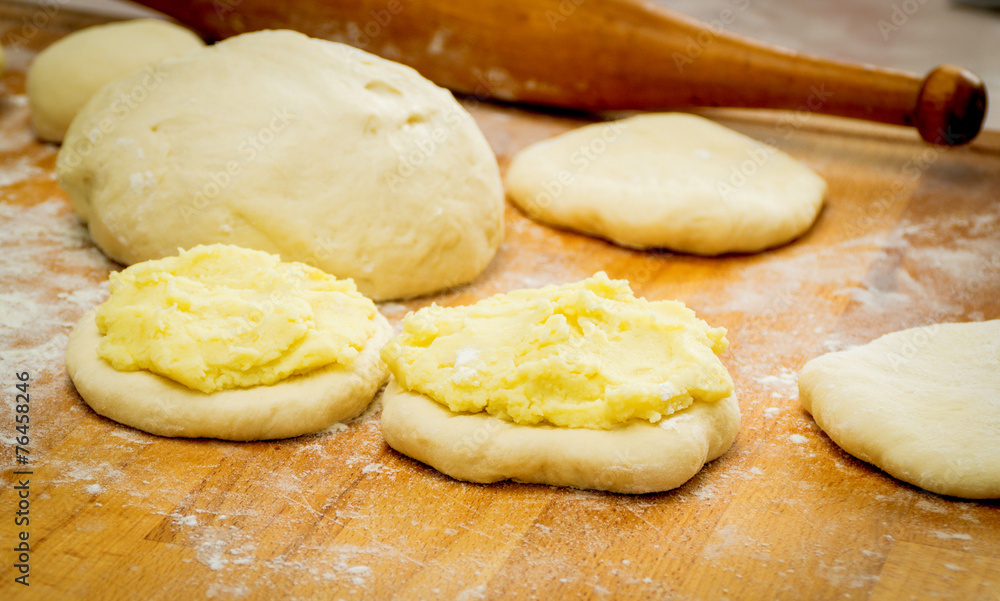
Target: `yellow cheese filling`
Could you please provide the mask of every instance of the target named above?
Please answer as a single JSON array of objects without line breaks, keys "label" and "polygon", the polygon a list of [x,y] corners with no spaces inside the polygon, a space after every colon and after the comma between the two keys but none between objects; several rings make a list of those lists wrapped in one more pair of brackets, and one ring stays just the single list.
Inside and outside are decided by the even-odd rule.
[{"label": "yellow cheese filling", "polygon": [[402,388],[423,394],[456,412],[484,412],[525,426],[545,422],[556,426],[606,429],[635,418],[655,422],[698,401],[713,402],[732,395],[733,380],[716,355],[728,348],[725,328],[712,328],[678,301],[649,301],[634,296],[626,280],[611,280],[602,272],[581,282],[496,295],[470,306],[447,308],[432,305],[404,317],[402,332],[382,349],[381,355]]},{"label": "yellow cheese filling", "polygon": [[179,256],[136,264],[110,276],[110,298],[97,310],[96,323],[102,335],[97,354],[121,371],[147,370],[204,393],[228,389],[273,384],[287,378],[336,363],[349,365],[375,331],[376,306],[357,291],[352,279],[341,280],[302,263],[282,262],[275,255],[217,243],[180,252]]}]

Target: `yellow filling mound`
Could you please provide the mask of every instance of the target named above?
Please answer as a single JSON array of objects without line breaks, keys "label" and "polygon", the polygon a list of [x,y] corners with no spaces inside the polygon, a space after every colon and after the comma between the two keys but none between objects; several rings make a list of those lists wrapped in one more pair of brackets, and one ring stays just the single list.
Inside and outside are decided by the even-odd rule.
[{"label": "yellow filling mound", "polygon": [[266,385],[334,363],[350,364],[374,332],[377,310],[372,302],[357,292],[352,279],[339,280],[306,264],[282,261],[264,252],[217,244],[181,251],[179,256],[140,263],[110,276],[111,297],[97,311],[96,322],[102,336],[97,353],[119,371],[147,370],[204,393],[233,388]]},{"label": "yellow filling mound", "polygon": [[732,395],[733,382],[716,355],[728,347],[725,328],[711,328],[679,301],[649,301],[634,296],[626,280],[611,280],[602,272],[582,282],[493,296],[468,307],[444,308],[434,305],[405,316],[402,332],[382,349],[382,356],[402,388],[423,394],[457,412],[487,412],[500,418],[527,425],[545,422],[558,426],[606,429],[634,418],[655,422],[698,401],[714,402]]}]

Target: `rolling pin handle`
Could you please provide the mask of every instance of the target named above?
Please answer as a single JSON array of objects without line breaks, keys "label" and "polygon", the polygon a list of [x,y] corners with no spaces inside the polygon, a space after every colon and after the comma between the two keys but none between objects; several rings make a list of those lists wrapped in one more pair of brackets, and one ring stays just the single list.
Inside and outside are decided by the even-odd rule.
[{"label": "rolling pin handle", "polygon": [[987,97],[985,85],[980,78],[968,70],[952,65],[943,65],[934,69],[924,78],[920,88],[914,113],[914,125],[924,140],[933,144],[951,146],[967,143],[977,135],[982,127],[987,105]]}]

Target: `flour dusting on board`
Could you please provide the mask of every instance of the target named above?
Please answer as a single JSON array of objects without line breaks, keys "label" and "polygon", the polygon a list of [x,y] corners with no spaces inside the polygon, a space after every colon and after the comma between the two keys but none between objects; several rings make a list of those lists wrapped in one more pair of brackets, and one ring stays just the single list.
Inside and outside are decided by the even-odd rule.
[{"label": "flour dusting on board", "polygon": [[460,592],[456,598],[456,601],[472,601],[486,599],[486,584],[481,584],[474,587],[466,589]]},{"label": "flour dusting on board", "polygon": [[952,532],[942,531],[933,531],[932,533],[935,538],[943,540],[957,540],[970,541],[973,539],[969,534]]},{"label": "flour dusting on board", "polygon": [[[0,119],[0,152],[36,157],[36,162],[54,153],[54,148],[48,145],[42,146],[35,145],[36,140],[29,123],[28,99],[26,94],[14,94],[4,86],[0,88],[0,110],[5,118]],[[10,171],[16,173],[19,167],[16,160],[13,165],[9,163],[2,168],[4,172]],[[11,55],[11,48],[7,47],[8,68],[16,61]],[[9,173],[5,173],[3,177],[8,178],[12,177]]]},{"label": "flour dusting on board", "polygon": [[780,367],[777,375],[768,375],[757,378],[757,382],[772,390],[770,395],[774,398],[797,398],[798,389],[797,386],[797,373],[785,367]]},{"label": "flour dusting on board", "polygon": [[709,541],[704,547],[701,554],[702,558],[710,561],[720,559],[732,555],[747,556],[759,561],[766,561],[771,559],[771,555],[768,549],[769,544],[755,539],[742,533],[736,525],[730,524],[716,530]]},{"label": "flour dusting on board", "polygon": [[6,164],[0,172],[0,188],[21,182],[42,175],[51,178],[53,174],[44,170],[37,166],[32,158],[27,156],[21,156],[12,163]]},{"label": "flour dusting on board", "polygon": [[[31,206],[15,206],[0,202],[0,219],[18,226],[0,228],[0,248],[4,254],[4,261],[0,263],[0,338],[5,344],[0,350],[0,360],[28,366],[37,371],[61,370],[68,332],[83,313],[107,298],[107,273],[117,267],[91,244],[85,230],[64,201],[53,198]],[[38,285],[43,280],[46,286]]]}]

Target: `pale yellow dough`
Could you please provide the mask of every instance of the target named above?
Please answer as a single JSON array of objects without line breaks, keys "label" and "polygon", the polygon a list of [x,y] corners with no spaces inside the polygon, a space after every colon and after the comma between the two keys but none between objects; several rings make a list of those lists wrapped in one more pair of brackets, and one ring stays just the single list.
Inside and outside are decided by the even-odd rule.
[{"label": "pale yellow dough", "polygon": [[[43,140],[61,142],[74,117],[93,95],[107,83],[145,68],[165,58],[203,47],[205,43],[191,31],[172,23],[156,19],[141,19],[94,26],[71,33],[39,53],[32,63],[27,76],[26,86],[34,131]],[[145,97],[154,81],[148,72],[143,85],[128,91],[133,98],[124,95],[118,99],[117,112],[126,112]]]},{"label": "pale yellow dough", "polygon": [[880,468],[896,478],[941,495],[980,499],[1000,498],[1000,320],[983,322],[940,324],[894,332],[862,346],[846,351],[826,354],[809,361],[799,373],[800,402],[833,441],[849,453]]},{"label": "pale yellow dough", "polygon": [[[353,279],[359,291],[375,301],[421,295],[469,282],[487,267],[503,239],[503,189],[495,156],[471,116],[451,95],[407,67],[348,46],[287,31],[259,31],[230,38],[201,50],[159,62],[151,75],[140,72],[113,82],[97,92],[74,120],[56,163],[59,182],[102,252],[124,264],[156,259],[202,244],[232,244],[280,255],[285,260],[306,263],[338,277]],[[123,105],[120,98],[140,89],[142,100]]]},{"label": "pale yellow dough", "polygon": [[548,224],[602,237],[623,246],[637,248],[664,248],[702,255],[759,251],[791,241],[808,230],[819,214],[827,189],[826,182],[807,167],[781,151],[698,116],[678,113],[645,114],[618,121],[588,125],[530,146],[514,157],[505,178],[509,198],[531,217]]},{"label": "pale yellow dough", "polygon": [[730,376],[716,356],[726,348],[725,329],[711,328],[680,303],[635,298],[625,281],[612,281],[602,273],[581,282],[497,295],[465,308],[428,307],[405,317],[402,332],[381,351],[393,376],[383,397],[382,430],[388,445],[455,478],[477,482],[510,480],[633,493],[663,491],[680,485],[729,448],[739,428],[740,416]]}]

